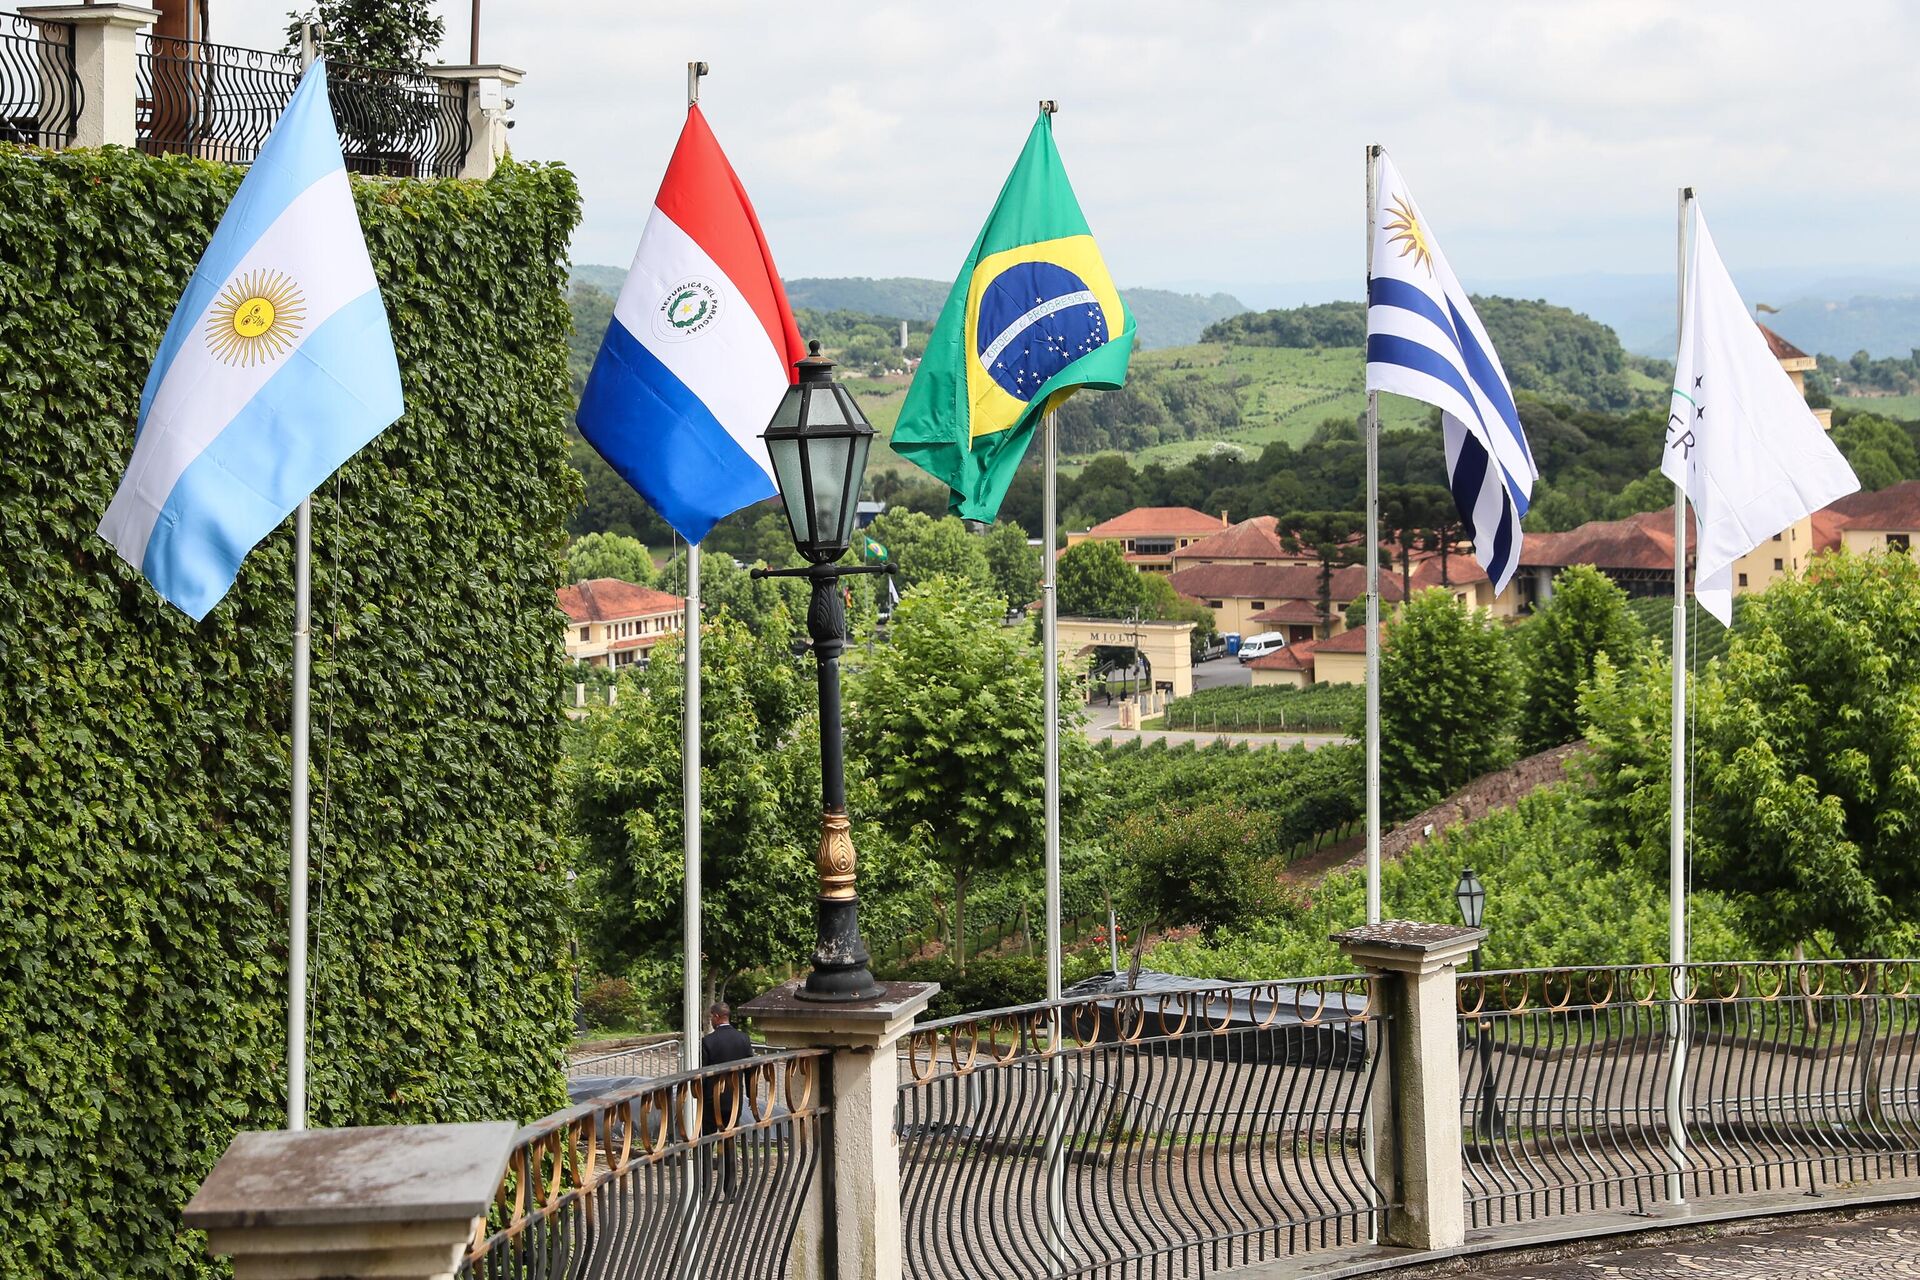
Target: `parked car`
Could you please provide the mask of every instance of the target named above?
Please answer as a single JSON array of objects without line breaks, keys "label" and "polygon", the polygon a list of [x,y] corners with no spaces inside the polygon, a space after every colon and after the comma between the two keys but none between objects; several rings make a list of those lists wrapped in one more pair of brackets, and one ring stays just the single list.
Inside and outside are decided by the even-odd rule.
[{"label": "parked car", "polygon": [[1243,664],[1253,659],[1286,648],[1287,636],[1281,632],[1265,632],[1248,637],[1241,643],[1238,653],[1239,661]]}]

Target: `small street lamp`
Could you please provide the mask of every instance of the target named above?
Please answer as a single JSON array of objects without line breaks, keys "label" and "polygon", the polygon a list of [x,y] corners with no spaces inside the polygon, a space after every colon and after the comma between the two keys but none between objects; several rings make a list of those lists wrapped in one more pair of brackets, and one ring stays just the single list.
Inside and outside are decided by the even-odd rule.
[{"label": "small street lamp", "polygon": [[860,937],[855,888],[855,854],[845,802],[844,761],[838,660],[845,646],[845,611],[838,580],[851,574],[891,572],[891,565],[838,565],[851,543],[861,482],[874,432],[850,394],[829,375],[834,363],[820,354],[820,342],[813,341],[808,356],[798,362],[799,380],[787,390],[764,435],[792,537],[807,566],[791,569],[754,569],[754,577],[804,577],[812,584],[807,626],[818,668],[823,809],[821,841],[817,857],[820,886],[816,909],[816,946],[813,965],[797,995],[812,1001],[850,1001],[874,998],[883,992],[869,970],[870,957]]},{"label": "small street lamp", "polygon": [[[1477,1020],[1476,1034],[1478,1059],[1481,1077],[1481,1105],[1476,1129],[1480,1136],[1490,1139],[1504,1133],[1504,1122],[1498,1111],[1496,1084],[1492,1068],[1492,1050],[1489,1021],[1482,1017]],[[1463,924],[1470,928],[1482,928],[1487,891],[1471,867],[1462,870],[1456,889],[1456,900]],[[1473,951],[1472,970],[1478,972],[1481,968],[1480,947]]]}]

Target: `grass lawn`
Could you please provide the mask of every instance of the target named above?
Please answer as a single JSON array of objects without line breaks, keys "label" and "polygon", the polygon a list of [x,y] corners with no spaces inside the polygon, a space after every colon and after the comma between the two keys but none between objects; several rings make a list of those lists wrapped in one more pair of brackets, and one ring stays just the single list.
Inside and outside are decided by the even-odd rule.
[{"label": "grass lawn", "polygon": [[1907,420],[1920,419],[1920,394],[1882,397],[1835,397],[1835,405],[1884,417]]}]

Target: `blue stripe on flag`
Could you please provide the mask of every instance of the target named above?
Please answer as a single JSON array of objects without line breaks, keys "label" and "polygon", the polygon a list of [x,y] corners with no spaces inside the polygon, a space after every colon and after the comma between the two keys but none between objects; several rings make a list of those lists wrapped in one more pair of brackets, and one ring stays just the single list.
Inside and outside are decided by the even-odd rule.
[{"label": "blue stripe on flag", "polygon": [[708,408],[668,367],[629,333],[617,317],[610,323],[575,417],[582,433],[601,455],[680,535],[697,544],[722,517],[777,494],[775,486],[761,466],[728,434]]},{"label": "blue stripe on flag", "polygon": [[178,351],[217,292],[261,236],[297,196],[344,163],[327,92],[325,62],[316,62],[303,78],[233,198],[173,314],[142,393],[138,422],[144,427],[150,404]]},{"label": "blue stripe on flag", "polygon": [[[1428,375],[1452,388],[1474,411],[1484,430],[1486,424],[1464,376],[1457,365],[1442,354],[1420,343],[1396,335],[1370,334],[1367,340],[1367,361],[1371,363],[1392,364]],[[1502,467],[1501,477],[1512,500],[1523,509],[1526,501]]]},{"label": "blue stripe on flag", "polygon": [[[156,520],[141,568],[158,592],[198,621],[228,591],[246,554],[285,519],[307,494],[403,412],[400,380],[380,293],[372,290],[337,311],[307,337],[287,361],[181,475]],[[352,386],[341,383],[340,376],[355,378]]]},{"label": "blue stripe on flag", "polygon": [[1449,477],[1449,488],[1452,493],[1456,508],[1469,539],[1476,539],[1478,532],[1474,515],[1485,483],[1486,471],[1490,461],[1487,451],[1468,433],[1463,433],[1463,442]]},{"label": "blue stripe on flag", "polygon": [[[1369,284],[1369,304],[1402,309],[1423,317],[1451,339],[1461,362],[1455,367],[1476,385],[1497,413],[1506,432],[1518,443],[1530,466],[1533,460],[1508,387],[1450,298],[1444,313],[1428,294],[1408,283],[1394,278],[1374,278]],[[1483,427],[1490,429],[1478,404],[1462,380],[1442,378],[1472,404]],[[1508,487],[1523,515],[1529,501],[1511,482]],[[1407,365],[1438,377],[1427,365]],[[1398,340],[1431,351],[1407,338]],[[1447,359],[1445,352],[1434,352],[1442,361]],[[1407,364],[1403,360],[1381,362]],[[1369,338],[1370,360],[1373,339]]]}]

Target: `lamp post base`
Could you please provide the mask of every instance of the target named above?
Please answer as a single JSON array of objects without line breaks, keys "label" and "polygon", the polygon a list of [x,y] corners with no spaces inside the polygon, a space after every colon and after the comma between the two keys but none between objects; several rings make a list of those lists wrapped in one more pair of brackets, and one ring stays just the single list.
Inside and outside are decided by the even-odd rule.
[{"label": "lamp post base", "polygon": [[816,930],[817,946],[811,971],[794,995],[797,999],[819,1002],[844,1002],[870,1000],[881,994],[882,989],[869,971],[870,957],[860,938],[857,917],[857,897],[820,897],[816,901]]}]

